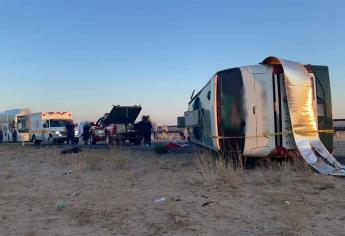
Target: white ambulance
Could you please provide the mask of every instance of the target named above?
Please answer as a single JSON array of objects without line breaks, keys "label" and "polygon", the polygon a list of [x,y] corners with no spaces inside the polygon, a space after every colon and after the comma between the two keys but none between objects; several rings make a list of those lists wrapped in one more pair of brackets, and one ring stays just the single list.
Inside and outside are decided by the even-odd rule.
[{"label": "white ambulance", "polygon": [[[67,141],[66,123],[73,122],[72,117],[72,112],[40,112],[38,113],[34,113],[30,115],[30,137],[32,142],[35,143],[47,142],[51,144],[56,143],[62,143]],[[77,128],[75,132],[75,137],[73,141],[76,143],[79,141]]]}]

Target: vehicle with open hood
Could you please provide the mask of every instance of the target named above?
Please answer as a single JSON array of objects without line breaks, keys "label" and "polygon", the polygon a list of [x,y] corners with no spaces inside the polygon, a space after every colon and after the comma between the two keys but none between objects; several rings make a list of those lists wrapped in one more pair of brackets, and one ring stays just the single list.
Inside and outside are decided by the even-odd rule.
[{"label": "vehicle with open hood", "polygon": [[119,144],[128,141],[135,144],[139,145],[142,140],[142,135],[141,135],[137,125],[135,122],[141,111],[142,107],[140,106],[117,106],[113,106],[113,107],[110,113],[106,113],[100,118],[98,120],[95,125],[91,128],[90,139],[91,144],[96,144],[97,142],[104,141],[108,144],[118,143]]}]

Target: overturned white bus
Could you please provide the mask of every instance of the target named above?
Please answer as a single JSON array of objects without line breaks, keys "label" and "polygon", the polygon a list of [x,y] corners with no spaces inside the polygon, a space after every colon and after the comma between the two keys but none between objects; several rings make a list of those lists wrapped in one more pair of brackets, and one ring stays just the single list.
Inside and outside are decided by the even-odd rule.
[{"label": "overturned white bus", "polygon": [[[188,110],[184,116],[184,122],[189,132],[190,141],[215,150],[223,150],[229,148],[239,149],[245,156],[262,157],[271,155],[282,156],[286,151],[297,149],[293,136],[285,88],[285,80],[282,65],[278,63],[274,64],[263,64],[237,67],[217,72],[199,92],[190,99]],[[323,132],[319,135],[323,143],[330,152],[333,148],[333,136],[331,130],[333,130],[331,93],[328,66],[304,65],[314,86],[315,94],[312,99],[317,110],[318,130],[330,130],[330,132]]]}]

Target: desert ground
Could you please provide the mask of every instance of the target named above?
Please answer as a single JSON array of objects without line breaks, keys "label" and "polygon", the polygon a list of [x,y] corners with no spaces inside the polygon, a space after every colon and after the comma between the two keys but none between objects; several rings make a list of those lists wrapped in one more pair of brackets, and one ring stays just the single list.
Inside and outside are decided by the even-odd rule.
[{"label": "desert ground", "polygon": [[[96,148],[82,147],[82,152],[62,155],[60,146],[38,146],[14,144],[1,144],[0,149],[0,235],[22,235],[26,236],[49,235],[246,235],[344,235],[345,210],[345,179],[317,174],[299,162],[285,162],[271,161],[259,162],[255,169],[225,168],[224,163],[214,161],[208,162],[209,154],[187,148],[160,155],[156,153],[149,147]],[[342,150],[342,145],[338,145],[338,150]]]}]

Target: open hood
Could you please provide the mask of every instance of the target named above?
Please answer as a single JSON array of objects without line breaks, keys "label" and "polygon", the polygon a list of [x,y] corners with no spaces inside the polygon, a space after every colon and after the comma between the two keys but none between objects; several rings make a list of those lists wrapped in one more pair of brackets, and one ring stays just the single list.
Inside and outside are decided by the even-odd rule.
[{"label": "open hood", "polygon": [[108,116],[104,119],[104,123],[107,124],[130,124],[134,123],[138,116],[142,108],[141,106],[113,106],[112,110],[111,111]]}]

